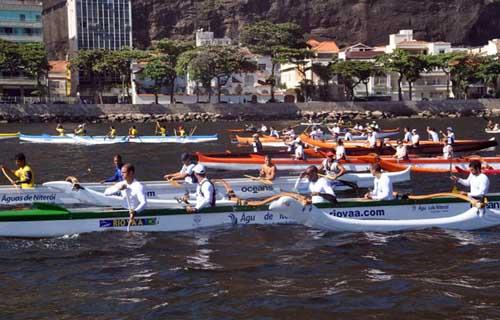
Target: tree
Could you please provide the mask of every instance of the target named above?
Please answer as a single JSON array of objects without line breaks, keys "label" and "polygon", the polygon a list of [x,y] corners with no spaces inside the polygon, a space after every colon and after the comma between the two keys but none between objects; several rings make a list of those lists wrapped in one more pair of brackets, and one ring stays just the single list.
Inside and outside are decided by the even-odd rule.
[{"label": "tree", "polygon": [[456,56],[449,61],[452,85],[455,92],[455,97],[468,99],[468,89],[471,84],[481,81],[480,67],[484,60],[484,58],[478,55],[474,55],[462,53],[462,54]]},{"label": "tree", "polygon": [[409,99],[411,102],[413,95],[413,85],[417,80],[421,78],[421,74],[427,67],[425,58],[420,55],[415,56],[411,55],[407,59],[407,67],[404,71],[404,76],[408,82],[409,90]]},{"label": "tree", "polygon": [[98,103],[102,103],[103,80],[108,71],[111,71],[113,67],[105,58],[108,50],[98,49],[94,49],[92,50],[81,50],[74,56],[70,60],[70,64],[72,69],[82,75],[80,78],[84,77],[90,80],[90,85],[93,90],[93,92],[97,97]]},{"label": "tree", "polygon": [[485,57],[483,62],[479,68],[479,75],[483,81],[486,87],[490,87],[494,89],[498,96],[497,88],[498,80],[500,76],[500,62],[498,57]]},{"label": "tree", "polygon": [[281,64],[290,63],[295,65],[297,70],[301,76],[302,80],[300,81],[301,89],[304,94],[305,99],[308,100],[311,94],[312,79],[307,79],[307,72],[312,67],[308,67],[310,60],[314,53],[310,49],[282,48],[277,51],[276,60]]},{"label": "tree", "polygon": [[395,49],[392,53],[383,55],[378,57],[377,61],[384,69],[384,70],[398,73],[398,95],[399,101],[403,101],[402,86],[402,82],[405,74],[408,67],[408,61],[409,55],[406,51],[399,49]]},{"label": "tree", "polygon": [[369,61],[341,60],[343,61],[338,61],[334,64],[331,65],[332,72],[338,75],[344,86],[346,97],[350,100],[354,99],[355,95],[354,92],[354,88],[361,83],[365,84],[366,92],[368,97],[368,84],[371,77],[383,74],[383,71],[374,63]]},{"label": "tree", "polygon": [[433,55],[429,55],[425,56],[426,58],[427,71],[430,72],[434,69],[438,69],[445,73],[447,77],[447,97],[448,99],[451,95],[450,85],[451,81],[451,73],[450,62],[454,60],[454,59],[459,56],[463,53],[452,52],[448,53],[442,53]]},{"label": "tree", "polygon": [[334,75],[332,68],[332,65],[338,62],[335,60],[326,65],[319,63],[313,63],[311,69],[312,67],[312,72],[318,76],[320,80],[319,91],[319,95],[322,100],[329,100],[329,90],[330,82]]},{"label": "tree", "polygon": [[142,72],[143,78],[147,78],[153,80],[154,84],[152,88],[155,96],[155,103],[158,104],[159,103],[158,96],[162,86],[170,83],[171,79],[175,79],[176,75],[175,70],[171,68],[167,57],[163,55],[159,55],[157,56],[152,56],[147,62]]},{"label": "tree", "polygon": [[179,66],[180,72],[189,74],[190,78],[201,83],[209,92],[209,100],[211,97],[211,92],[210,88],[212,79],[216,79],[217,90],[218,94],[218,102],[221,101],[222,86],[226,84],[229,78],[233,73],[246,72],[250,72],[256,69],[255,63],[248,60],[240,51],[237,47],[229,46],[206,46],[208,47],[198,48],[184,53],[180,60]]},{"label": "tree", "polygon": [[142,60],[148,58],[148,53],[144,51],[126,48],[115,51],[109,51],[106,58],[108,62],[113,68],[113,72],[119,75],[121,80],[122,94],[126,92],[128,98],[130,98],[130,88],[132,73],[131,65],[133,61]]},{"label": "tree", "polygon": [[0,40],[0,70],[6,72],[15,72],[19,71],[19,68],[21,64],[21,56],[19,50],[19,44],[1,39]]},{"label": "tree", "polygon": [[153,43],[152,51],[158,54],[163,56],[162,60],[167,66],[170,70],[168,74],[168,79],[167,83],[169,84],[170,103],[174,103],[175,85],[175,81],[178,76],[177,71],[177,65],[180,57],[182,53],[193,49],[193,46],[191,42],[177,40],[163,39]]},{"label": "tree", "polygon": [[286,48],[296,49],[305,48],[305,44],[300,26],[293,23],[285,23],[277,24],[267,21],[262,21],[250,25],[246,25],[242,30],[240,34],[240,40],[243,45],[246,46],[254,53],[271,57],[271,61],[272,65],[271,74],[266,81],[270,86],[271,102],[275,102],[275,96],[276,76],[275,77],[276,66],[282,61],[280,55]]},{"label": "tree", "polygon": [[21,66],[19,67],[25,75],[36,79],[37,83],[37,87],[38,95],[41,97],[45,95],[47,87],[46,85],[42,84],[42,79],[48,77],[48,73],[50,69],[50,66],[48,60],[48,55],[43,44],[41,43],[26,43],[18,46],[21,62]]}]

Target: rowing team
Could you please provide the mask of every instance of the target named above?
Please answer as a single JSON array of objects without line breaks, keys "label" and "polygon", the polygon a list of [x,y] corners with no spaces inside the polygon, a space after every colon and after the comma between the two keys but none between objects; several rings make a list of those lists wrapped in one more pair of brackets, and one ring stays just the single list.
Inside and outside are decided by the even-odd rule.
[{"label": "rowing team", "polygon": [[[87,136],[86,124],[84,123],[79,125],[73,129],[73,134],[79,136]],[[157,120],[155,130],[155,135],[163,136],[167,136],[167,129],[164,124],[160,124]],[[175,136],[184,137],[187,135],[185,128],[182,125],[177,128],[173,128]],[[135,125],[131,126],[128,131],[128,136],[132,138],[139,136],[139,132]],[[110,126],[109,130],[106,135],[106,137],[111,138],[115,138],[117,135],[117,131],[114,126]],[[59,136],[64,136],[67,132],[65,128],[63,127],[61,123],[58,123],[56,129]],[[194,133],[196,127],[191,131],[190,136]]]}]

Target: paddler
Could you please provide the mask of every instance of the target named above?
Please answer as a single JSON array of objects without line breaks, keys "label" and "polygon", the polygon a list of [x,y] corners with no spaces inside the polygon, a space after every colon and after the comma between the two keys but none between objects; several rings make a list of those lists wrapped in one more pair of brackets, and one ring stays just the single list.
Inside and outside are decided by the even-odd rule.
[{"label": "paddler", "polygon": [[262,153],[263,149],[263,147],[258,134],[253,134],[253,140],[251,144],[254,153]]},{"label": "paddler", "polygon": [[107,196],[115,195],[117,192],[121,192],[121,197],[123,201],[123,206],[129,210],[130,220],[132,220],[136,214],[146,209],[147,205],[147,199],[145,189],[141,183],[135,179],[135,169],[133,165],[126,163],[121,168],[121,174],[124,180],[106,189],[103,193]]},{"label": "paddler", "polygon": [[446,159],[452,159],[453,157],[453,147],[451,143],[445,138],[443,140],[443,146],[444,144],[443,151],[443,158]]},{"label": "paddler", "polygon": [[184,127],[181,125],[180,125],[177,130],[177,135],[180,137],[184,137],[186,136],[186,132]]},{"label": "paddler", "polygon": [[455,141],[455,135],[452,128],[450,127],[449,126],[446,130],[446,133],[443,133],[441,130],[440,132],[444,138],[446,138],[448,143],[451,145],[453,145]]},{"label": "paddler", "polygon": [[57,132],[59,136],[64,136],[65,134],[65,130],[61,123],[58,123],[56,129]]},{"label": "paddler", "polygon": [[297,160],[305,160],[304,143],[298,138],[297,138],[294,143],[294,159]]},{"label": "paddler", "polygon": [[318,168],[315,166],[309,166],[300,176],[301,179],[307,177],[309,184],[309,191],[311,192],[312,202],[317,203],[328,201],[332,203],[337,203],[337,199],[334,191],[332,187],[325,178],[320,178],[318,174]]},{"label": "paddler", "polygon": [[123,163],[122,158],[120,154],[116,154],[113,158],[113,162],[115,166],[115,170],[114,175],[106,179],[101,181],[100,183],[113,182],[118,182],[123,181],[123,177],[122,175],[121,168],[123,167]]},{"label": "paddler", "polygon": [[183,199],[186,203],[190,198],[195,198],[196,202],[195,206],[188,205],[185,210],[189,213],[194,213],[199,211],[204,208],[215,207],[216,203],[216,189],[213,183],[207,178],[206,174],[206,170],[204,166],[198,163],[193,169],[194,174],[199,182],[195,194],[186,194]]},{"label": "paddler", "polygon": [[279,140],[280,136],[278,130],[274,129],[276,128],[270,127],[270,136],[273,137],[278,138]]},{"label": "paddler", "polygon": [[435,129],[431,127],[427,126],[426,131],[427,129],[428,136],[430,141],[437,142],[439,142],[439,136]]},{"label": "paddler", "polygon": [[262,179],[272,181],[276,178],[277,169],[275,165],[272,161],[272,159],[271,155],[266,155],[265,158],[265,162],[262,166],[260,170],[259,177]]},{"label": "paddler", "polygon": [[367,141],[369,148],[376,148],[377,142],[376,133],[373,131],[368,131],[367,140]]},{"label": "paddler", "polygon": [[461,179],[456,176],[452,175],[450,178],[454,181],[459,183],[466,187],[470,187],[470,193],[462,192],[460,193],[468,196],[468,197],[484,202],[484,196],[488,193],[489,189],[489,179],[485,174],[481,172],[481,162],[478,160],[470,160],[469,167],[470,173],[467,179]]},{"label": "paddler", "polygon": [[412,133],[410,131],[409,127],[404,127],[404,135],[403,142],[409,144],[411,144],[412,140]]},{"label": "paddler", "polygon": [[331,151],[328,151],[325,158],[318,169],[319,172],[323,171],[327,175],[333,180],[338,178],[347,172],[347,170],[340,164],[338,159],[335,158],[335,154]]},{"label": "paddler", "polygon": [[382,200],[390,200],[394,199],[393,186],[389,176],[387,174],[383,173],[381,167],[379,163],[371,164],[370,172],[374,177],[374,184],[373,191],[366,193],[364,197],[365,199]]},{"label": "paddler", "polygon": [[135,125],[133,125],[130,129],[129,127],[128,136],[131,138],[135,138],[137,137],[139,132],[138,131]]},{"label": "paddler", "polygon": [[344,140],[347,141],[352,141],[353,139],[352,133],[349,131],[347,131],[344,136]]},{"label": "paddler", "polygon": [[407,148],[405,144],[403,144],[402,140],[398,139],[397,141],[396,152],[394,156],[392,156],[398,160],[408,160],[408,153]]},{"label": "paddler", "polygon": [[181,156],[182,167],[181,167],[180,171],[172,174],[168,174],[164,176],[164,179],[168,181],[171,180],[183,180],[190,184],[194,184],[198,182],[197,178],[193,171],[194,167],[196,165],[194,161],[193,156],[188,153],[182,153]]},{"label": "paddler", "polygon": [[79,124],[74,130],[74,134],[78,136],[85,136],[86,134],[86,132],[85,123],[81,124]]},{"label": "paddler", "polygon": [[165,126],[160,124],[158,120],[156,123],[156,133],[161,136],[166,136],[167,134],[167,130]]},{"label": "paddler", "polygon": [[494,130],[495,125],[494,124],[492,120],[490,120],[487,122],[486,129],[489,130]]},{"label": "paddler", "polygon": [[336,154],[336,160],[346,160],[346,152],[343,140],[342,139],[338,139],[337,141]]},{"label": "paddler", "polygon": [[116,136],[117,132],[114,126],[110,126],[110,128],[106,136],[111,139],[114,139]]},{"label": "paddler", "polygon": [[2,169],[6,175],[10,178],[14,177],[13,184],[21,186],[22,189],[29,189],[34,188],[35,183],[35,179],[34,174],[30,166],[26,162],[26,158],[23,153],[19,153],[15,155],[15,162],[18,169],[14,171],[2,165]]},{"label": "paddler", "polygon": [[420,136],[418,134],[416,129],[414,129],[410,132],[412,133],[411,140],[411,145],[414,147],[418,147],[420,140]]}]

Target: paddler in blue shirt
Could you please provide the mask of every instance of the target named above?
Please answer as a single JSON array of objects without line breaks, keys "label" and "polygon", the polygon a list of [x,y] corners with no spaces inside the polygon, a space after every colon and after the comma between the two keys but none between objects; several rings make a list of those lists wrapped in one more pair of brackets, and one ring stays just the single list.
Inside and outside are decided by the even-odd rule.
[{"label": "paddler in blue shirt", "polygon": [[101,181],[100,183],[113,182],[118,182],[123,181],[123,178],[121,170],[123,165],[123,163],[121,155],[117,154],[116,154],[113,159],[115,166],[115,170],[114,175],[106,179]]}]

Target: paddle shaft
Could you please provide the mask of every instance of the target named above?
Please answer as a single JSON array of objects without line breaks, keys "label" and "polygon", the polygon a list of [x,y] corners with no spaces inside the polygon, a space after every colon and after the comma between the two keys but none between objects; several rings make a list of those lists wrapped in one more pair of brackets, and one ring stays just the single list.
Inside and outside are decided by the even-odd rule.
[{"label": "paddle shaft", "polygon": [[8,180],[14,187],[19,193],[19,187],[11,177],[10,177],[5,169],[5,168],[2,167],[2,172],[4,175]]},{"label": "paddle shaft", "polygon": [[267,185],[271,185],[273,184],[270,180],[259,178],[261,177],[255,177],[248,175],[244,175],[244,177],[248,178],[255,181],[259,181]]},{"label": "paddle shaft", "polygon": [[129,232],[131,223],[133,218],[134,218],[133,214],[131,214],[131,209],[130,198],[128,193],[126,189],[125,191],[125,195],[129,212],[129,219],[127,227],[127,232]]}]

